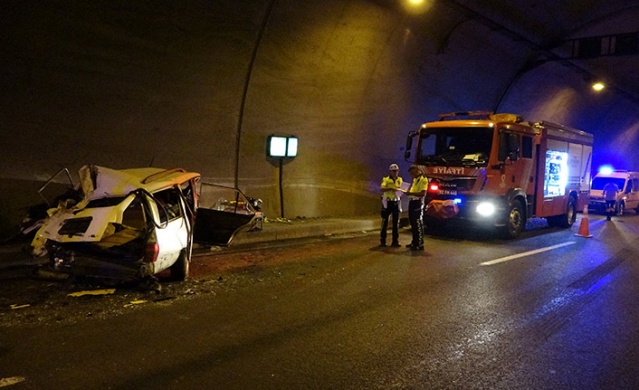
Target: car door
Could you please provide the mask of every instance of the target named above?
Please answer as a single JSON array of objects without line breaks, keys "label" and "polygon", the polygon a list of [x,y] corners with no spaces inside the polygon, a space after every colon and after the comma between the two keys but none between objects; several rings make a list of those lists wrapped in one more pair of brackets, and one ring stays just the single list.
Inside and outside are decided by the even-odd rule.
[{"label": "car door", "polygon": [[160,272],[173,264],[179,256],[182,250],[188,249],[189,241],[189,221],[184,209],[184,201],[183,196],[178,187],[173,187],[162,191],[154,193],[151,202],[155,202],[156,224],[154,231],[159,248],[158,256],[155,265],[155,273]]},{"label": "car door", "polygon": [[194,232],[194,241],[201,244],[227,246],[240,230],[250,228],[255,224],[258,217],[258,213],[240,190],[236,188],[200,182],[199,205],[196,214]]},{"label": "car door", "polygon": [[626,209],[637,209],[639,206],[639,187],[637,187],[637,179],[629,178],[626,185],[626,191],[625,189],[627,199],[626,204]]}]

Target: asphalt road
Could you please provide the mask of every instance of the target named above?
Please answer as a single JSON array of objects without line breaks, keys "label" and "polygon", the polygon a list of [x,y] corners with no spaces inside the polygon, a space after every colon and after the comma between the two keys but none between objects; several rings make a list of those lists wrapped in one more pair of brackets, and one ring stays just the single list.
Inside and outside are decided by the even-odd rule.
[{"label": "asphalt road", "polygon": [[[610,223],[591,215],[589,227],[592,238],[575,237],[579,223],[570,230],[543,229],[526,232],[519,240],[505,241],[483,237],[426,236],[426,251],[413,253],[404,248],[377,248],[378,235],[366,234],[338,239],[311,240],[292,245],[273,246],[252,250],[222,252],[196,258],[192,266],[194,277],[189,283],[166,285],[162,296],[143,296],[133,290],[83,299],[69,298],[56,282],[20,287],[30,294],[45,288],[47,295],[25,308],[0,311],[0,386],[12,389],[349,389],[639,389],[639,318],[637,246],[639,239],[639,217],[631,213]],[[401,235],[406,243],[409,237],[406,231]],[[12,297],[19,304],[19,293]]]}]

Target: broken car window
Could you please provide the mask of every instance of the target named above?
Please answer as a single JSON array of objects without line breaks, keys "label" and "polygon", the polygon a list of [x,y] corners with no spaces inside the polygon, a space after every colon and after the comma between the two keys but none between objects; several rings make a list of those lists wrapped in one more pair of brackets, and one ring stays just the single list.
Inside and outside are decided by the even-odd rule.
[{"label": "broken car window", "polygon": [[153,194],[153,195],[158,205],[158,209],[160,217],[160,221],[163,223],[173,220],[182,216],[181,212],[180,203],[180,191],[176,188],[172,188]]}]

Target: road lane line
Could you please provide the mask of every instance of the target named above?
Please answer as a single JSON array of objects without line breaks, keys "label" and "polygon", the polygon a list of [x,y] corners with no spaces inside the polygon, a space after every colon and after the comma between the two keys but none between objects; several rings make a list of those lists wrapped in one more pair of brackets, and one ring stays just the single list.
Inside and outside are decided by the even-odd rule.
[{"label": "road lane line", "polygon": [[530,251],[508,256],[488,261],[480,263],[481,266],[493,265],[496,264],[535,254],[559,248],[564,246],[571,245],[577,243],[575,241],[568,242],[551,246]]}]

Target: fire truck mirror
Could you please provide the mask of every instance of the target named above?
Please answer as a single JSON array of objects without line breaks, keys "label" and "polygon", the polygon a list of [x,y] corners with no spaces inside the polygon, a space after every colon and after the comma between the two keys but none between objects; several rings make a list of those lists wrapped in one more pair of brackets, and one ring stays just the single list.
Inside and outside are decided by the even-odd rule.
[{"label": "fire truck mirror", "polygon": [[410,131],[408,135],[406,141],[406,143],[404,155],[406,160],[407,160],[411,157],[411,153],[413,141],[413,138],[418,135],[418,132],[414,131]]}]

